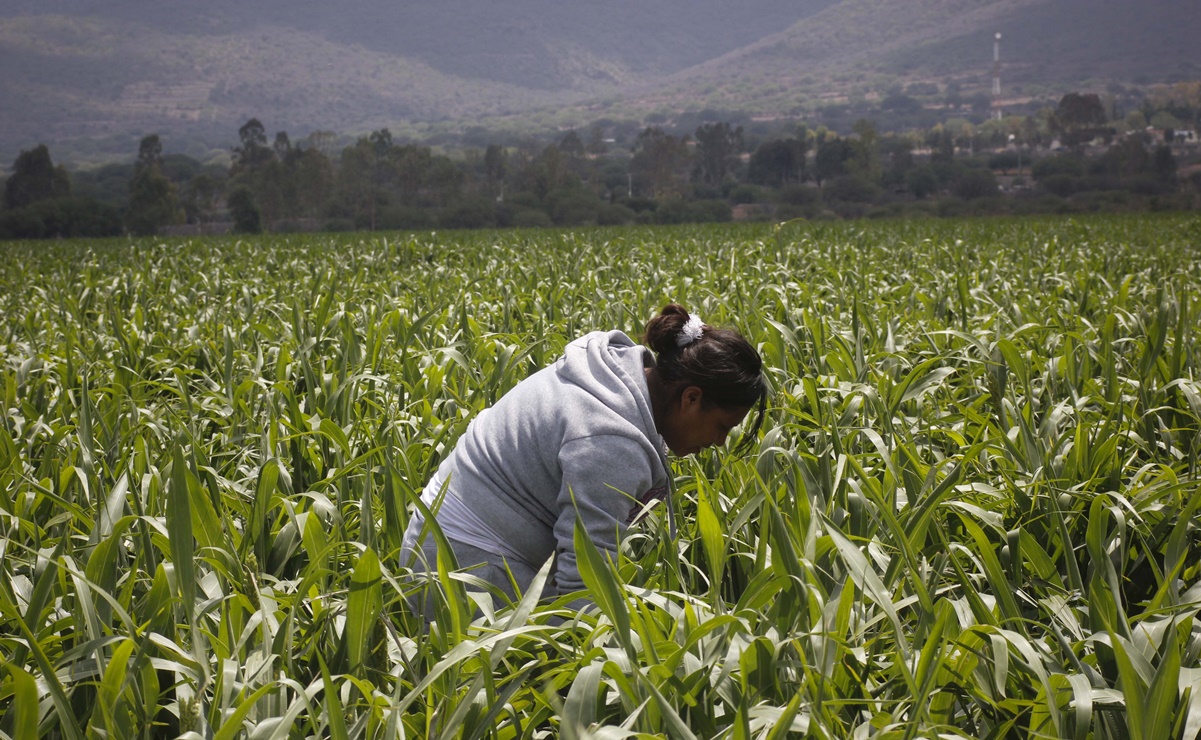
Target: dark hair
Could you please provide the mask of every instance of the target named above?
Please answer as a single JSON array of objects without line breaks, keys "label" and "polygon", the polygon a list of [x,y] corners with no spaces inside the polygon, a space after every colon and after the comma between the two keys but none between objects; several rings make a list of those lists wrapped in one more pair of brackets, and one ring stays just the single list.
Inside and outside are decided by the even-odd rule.
[{"label": "dark hair", "polygon": [[656,353],[657,362],[653,371],[672,394],[679,394],[690,385],[701,388],[703,402],[716,404],[726,408],[757,408],[753,425],[737,446],[737,452],[744,452],[752,445],[764,419],[768,389],[761,358],[755,348],[736,331],[704,325],[701,336],[681,347],[678,342],[691,314],[683,307],[675,303],[666,305],[647,325],[643,342]]}]

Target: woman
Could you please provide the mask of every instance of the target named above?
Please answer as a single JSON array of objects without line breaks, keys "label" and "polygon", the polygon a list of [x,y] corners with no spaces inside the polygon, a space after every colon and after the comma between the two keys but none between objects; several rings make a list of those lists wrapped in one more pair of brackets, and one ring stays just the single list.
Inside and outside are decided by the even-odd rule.
[{"label": "woman", "polygon": [[[619,331],[589,333],[567,345],[562,359],[526,379],[475,418],[425,488],[422,497],[454,550],[458,565],[515,597],[509,573],[523,592],[550,555],[556,554],[552,591],[561,594],[583,589],[573,543],[577,516],[597,549],[614,555],[629,522],[652,498],[662,498],[670,488],[666,450],[682,457],[725,442],[728,433],[756,407],[755,421],[743,441],[751,444],[763,420],[767,389],[758,352],[736,332],[708,327],[678,304],[669,304],[647,325],[644,348]],[[422,515],[415,513],[405,534],[400,561],[418,570],[433,569],[437,551],[433,536],[425,535]]]}]

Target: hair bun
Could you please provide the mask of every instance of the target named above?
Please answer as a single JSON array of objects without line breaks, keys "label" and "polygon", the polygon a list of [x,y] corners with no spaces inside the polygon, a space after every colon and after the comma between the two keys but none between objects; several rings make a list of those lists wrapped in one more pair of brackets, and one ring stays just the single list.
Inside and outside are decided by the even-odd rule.
[{"label": "hair bun", "polygon": [[690,318],[689,311],[679,304],[672,303],[663,307],[657,316],[646,325],[644,343],[658,355],[680,351],[679,338]]}]

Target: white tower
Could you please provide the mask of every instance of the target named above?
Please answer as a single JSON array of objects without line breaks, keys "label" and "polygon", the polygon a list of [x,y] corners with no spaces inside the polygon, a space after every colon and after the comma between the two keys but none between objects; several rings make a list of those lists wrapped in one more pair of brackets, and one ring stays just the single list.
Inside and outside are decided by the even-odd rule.
[{"label": "white tower", "polygon": [[1000,45],[1002,34],[997,31],[994,38],[994,58],[993,73],[992,96],[993,117],[998,120],[1002,117],[1002,113],[1000,100],[1001,90],[1000,73],[1001,69],[1000,60]]}]

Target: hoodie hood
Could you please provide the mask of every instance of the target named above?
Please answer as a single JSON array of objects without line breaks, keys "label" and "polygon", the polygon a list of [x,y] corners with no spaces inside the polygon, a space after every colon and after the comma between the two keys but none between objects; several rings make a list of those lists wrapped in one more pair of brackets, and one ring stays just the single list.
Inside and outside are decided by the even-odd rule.
[{"label": "hoodie hood", "polygon": [[661,446],[662,441],[655,424],[644,370],[654,365],[654,356],[648,349],[637,344],[622,331],[614,330],[606,332],[598,331],[587,334],[570,343],[557,364],[556,372],[562,380],[578,386],[622,419],[635,424],[654,444]]}]

